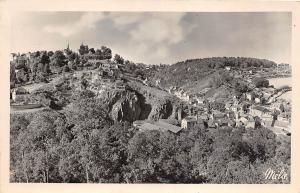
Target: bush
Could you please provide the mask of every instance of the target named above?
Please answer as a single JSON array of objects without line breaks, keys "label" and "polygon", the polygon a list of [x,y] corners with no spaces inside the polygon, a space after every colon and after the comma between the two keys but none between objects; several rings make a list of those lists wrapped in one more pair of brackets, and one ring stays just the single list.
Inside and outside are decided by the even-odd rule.
[{"label": "bush", "polygon": [[267,79],[263,78],[257,78],[253,80],[254,85],[258,88],[263,87],[268,87],[269,85],[269,81]]}]

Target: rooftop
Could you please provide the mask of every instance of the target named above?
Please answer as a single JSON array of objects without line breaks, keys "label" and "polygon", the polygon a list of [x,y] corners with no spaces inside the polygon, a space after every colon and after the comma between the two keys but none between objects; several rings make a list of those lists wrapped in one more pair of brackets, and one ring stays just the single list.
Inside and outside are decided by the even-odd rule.
[{"label": "rooftop", "polygon": [[22,87],[19,87],[14,90],[16,93],[17,94],[29,94],[29,93],[26,89]]},{"label": "rooftop", "polygon": [[197,120],[195,116],[190,116],[183,118],[188,122],[196,122]]},{"label": "rooftop", "polygon": [[269,112],[271,111],[266,108],[261,106],[255,106],[253,107],[252,108],[252,109],[261,111],[265,113],[265,112]]},{"label": "rooftop", "polygon": [[160,127],[164,130],[166,130],[170,131],[174,133],[178,133],[181,129],[182,131],[182,128],[171,124],[167,123],[163,121],[159,121],[155,123],[155,125]]},{"label": "rooftop", "polygon": [[182,131],[182,128],[162,121],[159,121],[152,124],[153,123],[145,123],[140,126],[141,131],[152,130],[166,131],[169,131],[173,133],[178,133],[181,129]]}]

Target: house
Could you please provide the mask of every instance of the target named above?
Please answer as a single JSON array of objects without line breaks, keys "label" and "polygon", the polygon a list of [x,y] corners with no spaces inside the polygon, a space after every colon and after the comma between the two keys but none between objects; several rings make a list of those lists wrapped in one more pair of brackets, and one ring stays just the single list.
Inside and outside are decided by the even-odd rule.
[{"label": "house", "polygon": [[24,101],[29,94],[29,93],[26,89],[22,87],[18,87],[18,88],[13,89],[12,94],[12,100],[15,102],[20,101],[18,102]]},{"label": "house", "polygon": [[160,119],[158,122],[155,122],[155,125],[161,128],[162,131],[168,131],[176,134],[177,133],[181,131],[182,129],[182,128],[168,123]]},{"label": "house", "polygon": [[261,99],[256,97],[254,101],[256,103],[260,103],[261,101]]},{"label": "house", "polygon": [[244,117],[242,117],[238,120],[244,125],[247,125],[248,121],[249,120]]},{"label": "house", "polygon": [[204,99],[200,98],[196,98],[198,104],[204,104]]},{"label": "house", "polygon": [[272,112],[266,108],[261,106],[253,106],[255,107],[251,107],[250,110],[249,114],[253,116],[254,118],[255,116],[262,117],[267,117],[272,116]]},{"label": "house", "polygon": [[234,105],[230,107],[230,110],[234,111],[235,112],[236,112],[241,108],[237,105]]},{"label": "house", "polygon": [[203,115],[199,115],[198,118],[199,119],[203,120],[204,121],[208,121],[209,118],[208,115],[204,114]]},{"label": "house", "polygon": [[156,125],[149,123],[142,123],[144,124],[140,125],[139,129],[141,130],[139,131],[148,131],[153,130],[164,131],[166,130],[164,130],[160,127]]},{"label": "house", "polygon": [[208,122],[208,127],[211,128],[216,128],[216,125],[214,121],[210,119]]},{"label": "house", "polygon": [[143,125],[145,121],[141,120],[137,120],[133,122],[133,126],[136,127],[141,127],[141,125]]},{"label": "house", "polygon": [[233,104],[227,103],[225,105],[225,109],[227,110],[231,110],[230,109],[232,105]]},{"label": "house", "polygon": [[255,121],[249,121],[245,126],[245,128],[250,129],[254,129],[255,127]]},{"label": "house", "polygon": [[219,111],[214,111],[211,115],[211,119],[217,120],[218,119],[223,118],[227,115]]},{"label": "house", "polygon": [[281,112],[282,112],[282,109],[284,109],[284,105],[282,103],[276,102],[277,103],[272,103],[271,108],[273,110],[277,110]]},{"label": "house", "polygon": [[186,129],[187,129],[191,128],[195,126],[197,122],[197,116],[191,116],[187,117],[183,119],[182,118],[181,124],[181,128]]},{"label": "house", "polygon": [[219,127],[224,126],[228,126],[229,124],[229,119],[227,118],[223,118],[219,119],[216,121],[216,125]]},{"label": "house", "polygon": [[252,93],[246,93],[246,98],[247,100],[252,101],[254,98]]},{"label": "house", "polygon": [[230,119],[238,119],[238,113],[237,112],[229,111],[227,113],[227,117]]}]

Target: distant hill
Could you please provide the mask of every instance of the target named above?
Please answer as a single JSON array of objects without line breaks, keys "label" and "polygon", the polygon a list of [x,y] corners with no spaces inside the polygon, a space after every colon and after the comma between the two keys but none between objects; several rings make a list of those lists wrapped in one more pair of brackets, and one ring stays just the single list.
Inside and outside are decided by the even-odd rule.
[{"label": "distant hill", "polygon": [[264,59],[251,58],[241,57],[211,57],[213,58],[193,59],[179,62],[169,66],[157,72],[153,78],[153,80],[160,80],[160,85],[165,88],[170,86],[187,87],[201,86],[208,84],[209,80],[214,72],[215,72],[219,69],[223,69],[228,66],[229,67],[238,69],[241,68],[254,68],[252,67],[259,68],[261,67],[266,68],[275,67],[277,63]]}]

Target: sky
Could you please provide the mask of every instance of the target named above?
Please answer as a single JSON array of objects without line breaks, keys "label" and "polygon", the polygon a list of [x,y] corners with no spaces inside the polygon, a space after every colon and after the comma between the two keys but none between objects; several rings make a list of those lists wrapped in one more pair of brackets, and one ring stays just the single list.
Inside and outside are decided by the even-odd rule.
[{"label": "sky", "polygon": [[291,13],[285,12],[262,12],[258,13],[254,12],[194,12],[44,12],[23,12],[19,14],[14,14],[11,18],[11,52],[24,52],[40,50],[57,50],[66,48],[68,42],[72,50],[77,51],[81,43],[89,45],[89,47],[99,48],[103,45],[111,48],[114,54],[119,54],[125,59],[136,62],[142,62],[148,64],[171,64],[188,59],[223,56],[230,56],[251,57],[267,59],[280,63],[290,63],[291,57]]}]

